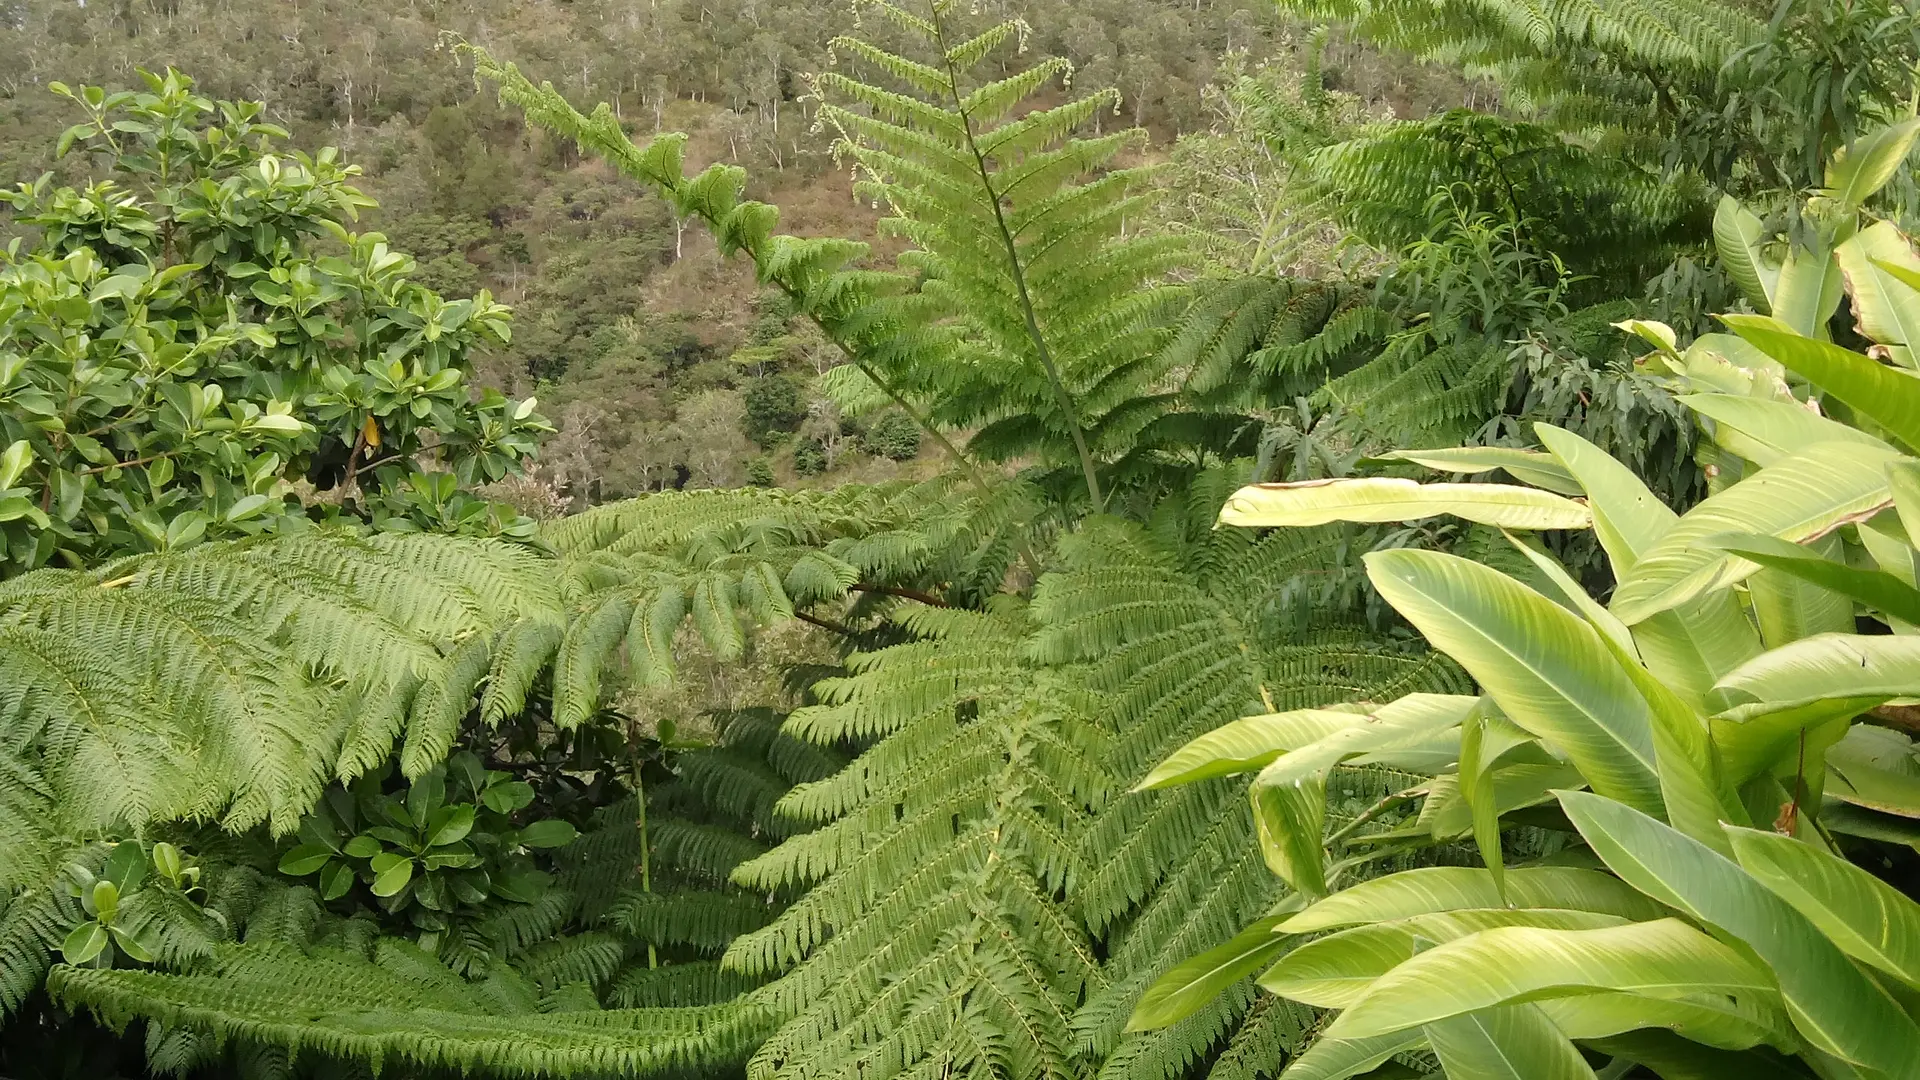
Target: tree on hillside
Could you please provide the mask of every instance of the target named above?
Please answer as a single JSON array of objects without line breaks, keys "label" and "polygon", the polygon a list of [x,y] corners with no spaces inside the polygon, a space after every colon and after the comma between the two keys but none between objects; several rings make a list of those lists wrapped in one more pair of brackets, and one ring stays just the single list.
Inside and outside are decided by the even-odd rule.
[{"label": "tree on hillside", "polygon": [[372,202],[349,183],[357,171],[329,149],[312,156],[276,149],[285,131],[263,121],[258,103],[214,101],[194,93],[191,79],[170,69],[136,92],[53,86],[85,115],[61,136],[60,151],[82,153],[103,177],[81,188],[54,185],[45,177],[10,194],[16,232],[0,272],[0,333],[15,349],[0,367],[0,485],[9,572],[56,562],[76,566],[131,551],[176,549],[212,536],[248,534],[346,515],[401,529],[426,527],[527,537],[530,524],[423,474],[438,472],[460,485],[495,481],[516,470],[548,427],[530,400],[515,402],[466,382],[472,350],[508,341],[509,312],[486,292],[450,301],[409,280],[416,263],[376,233],[356,234],[348,226]]}]

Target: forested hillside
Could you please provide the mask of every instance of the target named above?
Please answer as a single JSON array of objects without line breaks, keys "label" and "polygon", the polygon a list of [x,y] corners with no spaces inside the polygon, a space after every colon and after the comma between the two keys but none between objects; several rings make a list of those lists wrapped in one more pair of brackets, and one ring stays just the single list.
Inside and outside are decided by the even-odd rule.
[{"label": "forested hillside", "polygon": [[[450,295],[485,287],[518,313],[513,342],[477,356],[479,379],[515,395],[537,394],[560,432],[538,471],[575,506],[663,487],[894,477],[919,444],[897,418],[844,419],[812,384],[838,357],[738,268],[725,265],[702,230],[688,228],[661,205],[481,93],[446,44],[457,37],[520,59],[553,77],[580,101],[606,100],[641,131],[687,130],[690,161],[739,163],[752,171],[751,193],[783,206],[790,227],[805,235],[868,235],[879,215],[851,194],[818,126],[806,79],[829,64],[828,42],[851,18],[845,3],[615,3],[587,0],[384,4],[27,1],[1,26],[0,184],[32,179],[51,166],[57,135],[71,120],[44,88],[49,81],[131,84],[138,68],[180,67],[216,97],[256,100],[303,145],[334,144],[365,170],[361,187],[381,204],[364,221],[421,262],[415,279]],[[1202,91],[1218,81],[1223,57],[1244,53],[1243,65],[1301,51],[1305,26],[1261,0],[1001,6],[1035,28],[1028,47],[1073,59],[1087,85],[1118,85],[1125,100],[1099,123],[1150,127],[1149,155],[1165,155],[1179,134],[1209,129],[1219,120]],[[1347,47],[1343,69],[1375,108],[1423,112],[1458,88],[1441,73],[1397,72],[1360,47]],[[506,492],[535,512],[552,512],[555,499],[532,487]]]},{"label": "forested hillside", "polygon": [[6,8],[5,247],[0,257],[0,1077],[844,1080],[1920,1080],[1920,74],[1920,12],[1897,0],[1268,0],[1107,5],[898,0],[792,5],[22,3]]}]

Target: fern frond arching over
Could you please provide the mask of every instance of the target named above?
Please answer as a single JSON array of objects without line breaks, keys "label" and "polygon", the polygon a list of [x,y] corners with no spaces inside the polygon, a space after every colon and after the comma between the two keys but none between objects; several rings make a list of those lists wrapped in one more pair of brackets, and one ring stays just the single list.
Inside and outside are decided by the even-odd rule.
[{"label": "fern frond arching over", "polygon": [[[489,643],[501,627],[521,619],[560,621],[562,600],[540,558],[503,544],[426,536],[383,535],[367,538],[317,537],[201,547],[181,554],[128,559],[88,574],[52,570],[25,575],[0,590],[0,731],[15,758],[7,767],[35,776],[6,801],[40,797],[49,812],[40,831],[78,839],[164,820],[217,820],[234,831],[264,823],[281,832],[291,829],[335,776],[354,776],[387,757],[397,742],[436,744],[458,721],[486,669]],[[10,864],[37,866],[36,877],[49,876],[43,849],[6,851]],[[36,833],[7,831],[8,842]]]},{"label": "fern frond arching over", "polygon": [[88,1009],[111,1026],[122,1027],[135,1018],[204,1031],[221,1040],[239,1040],[371,1064],[396,1063],[524,1076],[632,1074],[696,1068],[740,1060],[767,1028],[765,1012],[744,1001],[709,1007],[537,1012],[535,998],[513,988],[467,983],[409,944],[383,941],[376,956],[253,944],[222,947],[210,972],[190,976],[60,966],[49,979],[50,993],[69,1006]]},{"label": "fern frond arching over", "polygon": [[1476,0],[1439,6],[1413,0],[1286,0],[1283,6],[1309,18],[1351,22],[1363,36],[1414,55],[1449,61],[1498,83],[1523,111],[1567,131],[1614,130],[1639,140],[1676,123],[1673,99],[1678,88],[1709,86],[1735,54],[1761,41],[1767,33],[1766,11],[1731,0],[1614,0],[1604,3],[1521,0]]}]

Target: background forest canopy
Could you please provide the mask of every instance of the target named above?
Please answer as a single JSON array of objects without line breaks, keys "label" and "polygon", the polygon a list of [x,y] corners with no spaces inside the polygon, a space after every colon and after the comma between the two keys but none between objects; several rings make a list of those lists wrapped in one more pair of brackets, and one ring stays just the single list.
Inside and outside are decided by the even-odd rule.
[{"label": "background forest canopy", "polygon": [[[751,169],[753,193],[783,206],[789,227],[809,235],[868,236],[877,215],[849,193],[815,126],[805,76],[826,67],[829,38],[849,25],[845,3],[525,2],[387,5],[373,11],[336,3],[94,3],[39,0],[12,5],[0,36],[7,71],[0,139],[0,181],[8,185],[78,163],[51,161],[55,136],[73,120],[46,83],[131,85],[135,68],[179,67],[213,98],[262,100],[266,118],[291,130],[295,145],[335,144],[365,171],[359,185],[381,204],[366,221],[420,261],[414,279],[450,296],[485,287],[518,313],[514,341],[477,358],[479,379],[514,395],[537,394],[562,434],[541,459],[544,478],[587,503],[666,486],[729,486],[817,476],[882,480],[916,449],[896,418],[845,419],[811,384],[838,356],[757,291],[749,274],[720,260],[706,236],[563,140],[534,129],[481,93],[438,42],[452,32],[554,77],[578,101],[608,100],[639,131],[689,130],[691,160],[736,162]],[[1216,120],[1205,93],[1231,53],[1242,66],[1301,52],[1304,29],[1265,1],[1011,6],[1036,29],[1030,49],[1073,59],[1082,85],[1122,87],[1124,107],[1094,123],[1147,125],[1159,154],[1180,134],[1205,130]],[[1459,81],[1439,73],[1403,72],[1351,47],[1335,78],[1351,80],[1370,108],[1420,114],[1461,94]]]},{"label": "background forest canopy", "polygon": [[1894,0],[1181,0],[1172,3],[472,4],[20,3],[0,22],[9,243],[0,266],[0,1076],[965,1078],[1017,1080],[1920,1078],[1920,248],[1919,11]]}]

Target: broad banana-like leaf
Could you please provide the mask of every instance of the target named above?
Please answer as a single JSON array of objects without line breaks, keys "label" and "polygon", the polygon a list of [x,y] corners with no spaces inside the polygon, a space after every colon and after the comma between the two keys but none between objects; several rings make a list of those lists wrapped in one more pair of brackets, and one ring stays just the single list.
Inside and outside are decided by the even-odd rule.
[{"label": "broad banana-like leaf", "polygon": [[1258,844],[1268,868],[1297,892],[1316,899],[1327,894],[1326,854],[1323,842],[1326,810],[1326,771],[1295,776],[1286,782],[1262,784],[1256,780],[1249,790]]},{"label": "broad banana-like leaf", "polygon": [[1679,359],[1677,335],[1667,323],[1652,320],[1630,319],[1611,323],[1613,327],[1638,337],[1669,358]]},{"label": "broad banana-like leaf", "polygon": [[[1714,680],[1761,650],[1758,638],[1748,619],[1729,594],[1711,594],[1640,623],[1632,631],[1641,656],[1652,671],[1696,707]],[[1536,434],[1576,477],[1587,492],[1595,520],[1595,532],[1607,552],[1617,578],[1625,575],[1676,523],[1680,516],[1660,502],[1632,471],[1593,444],[1571,432],[1544,424],[1535,424]]]},{"label": "broad banana-like leaf", "polygon": [[1743,868],[1802,913],[1847,954],[1893,976],[1920,989],[1920,905],[1861,868],[1800,841],[1776,833],[1729,827],[1734,853]]},{"label": "broad banana-like leaf", "polygon": [[1822,416],[1808,406],[1793,401],[1714,394],[1691,394],[1678,397],[1683,404],[1714,421],[1714,441],[1725,449],[1764,467],[1786,456],[1822,442],[1856,442],[1892,451],[1887,443],[1867,433]]},{"label": "broad banana-like leaf", "polygon": [[1468,670],[1512,721],[1565,754],[1596,790],[1658,813],[1661,808],[1649,709],[1591,627],[1572,613],[1503,574],[1469,560],[1442,553],[1403,549],[1370,553],[1365,558],[1369,577],[1381,595],[1434,645]]},{"label": "broad banana-like leaf", "polygon": [[1610,607],[1621,620],[1632,625],[1719,588],[1738,583],[1759,570],[1758,565],[1711,546],[1711,539],[1726,533],[1759,533],[1797,542],[1821,536],[1846,523],[1870,516],[1892,500],[1884,468],[1896,455],[1855,443],[1822,443],[1786,457],[1693,507],[1622,577]]},{"label": "broad banana-like leaf", "polygon": [[1787,373],[1784,366],[1752,344],[1733,334],[1717,333],[1699,336],[1687,349],[1679,373],[1694,391],[1734,396],[1767,399],[1792,396],[1784,378]]},{"label": "broad banana-like leaf", "polygon": [[[1896,513],[1884,512],[1856,526],[1855,535],[1874,564],[1903,584],[1911,587],[1916,584],[1916,561],[1920,556]],[[1894,470],[1890,470],[1890,477],[1894,475]]]},{"label": "broad banana-like leaf", "polygon": [[1415,1048],[1424,1042],[1424,1035],[1418,1028],[1374,1038],[1354,1040],[1315,1038],[1305,1051],[1291,1063],[1281,1075],[1281,1080],[1341,1080],[1370,1072],[1394,1055]]},{"label": "broad banana-like leaf", "polygon": [[1818,778],[1822,752],[1844,734],[1851,717],[1877,703],[1877,700],[1823,700],[1802,706],[1759,714],[1747,719],[1710,718],[1710,728],[1726,781],[1739,788],[1767,774],[1807,769]]},{"label": "broad banana-like leaf", "polygon": [[1730,195],[1722,198],[1716,209],[1712,225],[1716,251],[1724,268],[1754,310],[1765,313],[1771,311],[1772,298],[1778,278],[1778,265],[1764,255],[1763,248],[1767,240],[1762,221]]},{"label": "broad banana-like leaf", "polygon": [[[1563,762],[1525,762],[1503,765],[1486,774],[1495,829],[1498,818],[1522,808],[1552,802],[1554,791],[1583,785],[1584,779],[1574,767]],[[1418,829],[1437,839],[1452,839],[1475,829],[1475,820],[1479,813],[1460,786],[1457,774],[1436,776],[1430,783],[1430,791],[1418,818]],[[1488,867],[1498,875],[1504,872],[1489,862]]]},{"label": "broad banana-like leaf", "polygon": [[1588,497],[1595,533],[1611,562],[1616,576],[1627,573],[1643,551],[1654,546],[1679,516],[1664,505],[1629,468],[1589,441],[1569,431],[1544,423],[1535,423],[1535,433],[1574,478]]},{"label": "broad banana-like leaf", "polygon": [[1792,643],[1761,655],[1722,679],[1711,696],[1724,718],[1742,720],[1821,702],[1854,703],[1851,711],[1860,712],[1893,698],[1920,694],[1920,637],[1880,635],[1825,634]]},{"label": "broad banana-like leaf", "polygon": [[1422,951],[1374,982],[1362,998],[1341,1013],[1327,1031],[1328,1036],[1349,1039],[1371,1037],[1518,1000],[1583,992],[1616,991],[1663,998],[1715,992],[1764,1002],[1777,994],[1770,975],[1735,950],[1680,920],[1670,918],[1609,928],[1574,930],[1510,927],[1489,929]]},{"label": "broad banana-like leaf", "polygon": [[1426,1025],[1428,1041],[1449,1076],[1494,1080],[1594,1080],[1594,1072],[1571,1041],[1533,1004],[1518,1004],[1482,1010]]},{"label": "broad banana-like leaf", "polygon": [[1547,491],[1511,485],[1483,484],[1423,484],[1407,479],[1374,477],[1255,485],[1241,488],[1229,499],[1220,516],[1221,524],[1254,527],[1287,527],[1320,525],[1338,521],[1375,523],[1415,521],[1444,514],[1487,525],[1521,529],[1585,529],[1592,523],[1587,506]]},{"label": "broad banana-like leaf", "polygon": [[1377,757],[1399,745],[1419,745],[1438,733],[1458,725],[1466,711],[1443,698],[1391,704],[1373,716],[1355,715],[1348,725],[1308,745],[1282,754],[1264,767],[1251,784],[1250,793],[1261,848],[1270,868],[1298,891],[1316,897],[1327,892],[1321,830],[1325,820],[1325,791],[1329,770],[1343,760],[1363,754]]},{"label": "broad banana-like leaf", "polygon": [[1905,160],[1920,129],[1920,119],[1909,119],[1879,129],[1856,138],[1835,154],[1826,169],[1826,194],[1840,204],[1842,213],[1853,213],[1891,180]]},{"label": "broad banana-like leaf", "polygon": [[1857,968],[1810,921],[1725,856],[1630,807],[1586,792],[1563,792],[1561,806],[1596,853],[1630,885],[1706,925],[1740,940],[1771,968],[1796,1029],[1808,1042],[1836,1057],[1898,1077],[1920,1076],[1920,1028],[1886,992]]},{"label": "broad banana-like leaf", "polygon": [[[1815,1074],[1798,1063],[1764,1048],[1738,1053],[1706,1046],[1667,1031],[1641,1030],[1588,1041],[1588,1045],[1602,1053],[1644,1065],[1663,1080],[1816,1080]],[[1824,1080],[1842,1080],[1830,1075]]]},{"label": "broad banana-like leaf", "polygon": [[1899,818],[1920,819],[1920,762],[1913,743],[1902,733],[1865,725],[1854,725],[1826,753],[1825,793],[1847,804]]},{"label": "broad banana-like leaf", "polygon": [[1582,617],[1606,638],[1618,647],[1619,652],[1639,661],[1638,649],[1629,629],[1601,604],[1591,598],[1586,591],[1553,556],[1509,531],[1503,530],[1503,536],[1533,564],[1546,582],[1554,587],[1556,593],[1549,596]]},{"label": "broad banana-like leaf", "polygon": [[[1246,717],[1226,724],[1187,743],[1159,764],[1136,786],[1135,791],[1167,787],[1261,769],[1287,751],[1306,746],[1355,724],[1363,714],[1359,708],[1308,709]],[[1477,699],[1466,697],[1468,704]]]},{"label": "broad banana-like leaf", "polygon": [[1493,876],[1496,889],[1503,888],[1504,860],[1499,821],[1499,808],[1492,766],[1505,751],[1532,737],[1507,719],[1484,699],[1462,725],[1458,764],[1459,790],[1469,809],[1475,842],[1485,864]]},{"label": "broad banana-like leaf", "polygon": [[1274,932],[1277,925],[1299,908],[1297,903],[1289,910],[1258,920],[1227,942],[1176,965],[1148,987],[1139,1000],[1127,1024],[1127,1031],[1144,1031],[1168,1026],[1199,1010],[1229,986],[1261,970],[1298,942],[1296,938]]},{"label": "broad banana-like leaf", "polygon": [[1517,867],[1506,870],[1504,898],[1486,869],[1459,867],[1422,867],[1364,881],[1317,902],[1280,925],[1281,933],[1304,934],[1341,927],[1409,918],[1427,913],[1471,909],[1524,908],[1583,910],[1640,921],[1660,918],[1671,913],[1607,872],[1571,867]]},{"label": "broad banana-like leaf", "polygon": [[1584,494],[1579,484],[1552,454],[1507,447],[1463,447],[1428,450],[1397,450],[1379,455],[1379,460],[1404,460],[1438,471],[1458,473],[1476,473],[1501,469],[1521,482],[1564,495],[1578,497]]},{"label": "broad banana-like leaf", "polygon": [[1920,537],[1920,460],[1904,458],[1888,464],[1887,473],[1890,487],[1899,520],[1909,538]]},{"label": "broad banana-like leaf", "polygon": [[[1855,605],[1848,597],[1782,571],[1764,566],[1746,580],[1749,600],[1764,643],[1775,646],[1824,633],[1846,633],[1855,630]],[[1832,533],[1805,542],[1804,548],[1809,554],[1830,559],[1845,558],[1845,549],[1841,537]]]},{"label": "broad banana-like leaf", "polygon": [[1775,286],[1772,309],[1774,317],[1783,325],[1801,334],[1826,339],[1828,323],[1844,297],[1844,281],[1833,258],[1829,239],[1819,234],[1808,238],[1810,243],[1791,242],[1787,245]]},{"label": "broad banana-like leaf", "polygon": [[1834,781],[1830,775],[1827,784],[1827,796],[1820,805],[1819,822],[1828,832],[1920,848],[1920,820],[1875,811],[1848,803],[1832,796]]},{"label": "broad banana-like leaf", "polygon": [[1920,343],[1920,293],[1890,270],[1904,269],[1911,274],[1920,274],[1920,261],[1906,237],[1891,222],[1880,222],[1862,231],[1835,247],[1835,255],[1852,297],[1859,333],[1886,348],[1891,358],[1900,366],[1911,369],[1915,366],[1911,346]]},{"label": "broad banana-like leaf", "polygon": [[1755,315],[1726,315],[1721,318],[1737,333],[1860,414],[1875,421],[1909,447],[1920,447],[1920,381],[1913,375],[1838,346],[1799,334],[1777,320]]},{"label": "broad banana-like leaf", "polygon": [[1617,915],[1561,909],[1473,909],[1430,913],[1399,920],[1363,925],[1325,936],[1299,946],[1258,978],[1259,985],[1277,995],[1319,1007],[1348,1008],[1361,1000],[1375,981],[1430,946],[1498,927],[1531,926],[1549,929],[1582,930],[1623,925],[1629,921]]},{"label": "broad banana-like leaf", "polygon": [[1753,562],[1847,597],[1869,608],[1910,623],[1920,623],[1920,590],[1884,571],[1859,569],[1805,547],[1772,537],[1752,534],[1735,534],[1716,538],[1716,544],[1725,550]]},{"label": "broad banana-like leaf", "polygon": [[1603,635],[1602,640],[1649,706],[1662,796],[1668,821],[1683,832],[1726,854],[1731,854],[1719,825],[1728,820],[1746,824],[1748,817],[1732,783],[1728,783],[1713,745],[1708,719],[1698,710],[1644,667],[1610,637]]},{"label": "broad banana-like leaf", "polygon": [[1310,746],[1336,733],[1355,728],[1399,731],[1407,725],[1406,735],[1458,725],[1478,699],[1468,695],[1413,694],[1376,708],[1340,706],[1247,717],[1222,726],[1181,747],[1154,768],[1135,790],[1165,787],[1261,769],[1287,752]]},{"label": "broad banana-like leaf", "polygon": [[1604,1038],[1639,1029],[1666,1028],[1713,1047],[1729,1050],[1743,1050],[1774,1041],[1791,1046],[1796,1040],[1783,1009],[1774,1003],[1751,1007],[1714,993],[1678,998],[1656,998],[1624,993],[1599,993],[1540,1000],[1543,1010],[1568,1037],[1579,1040]]},{"label": "broad banana-like leaf", "polygon": [[1280,755],[1264,767],[1254,781],[1256,786],[1290,784],[1302,778],[1326,773],[1332,766],[1357,755],[1377,755],[1396,746],[1422,743],[1434,734],[1454,728],[1465,719],[1478,699],[1453,695],[1413,695],[1385,706],[1373,713],[1348,715],[1348,723],[1311,743]]}]

